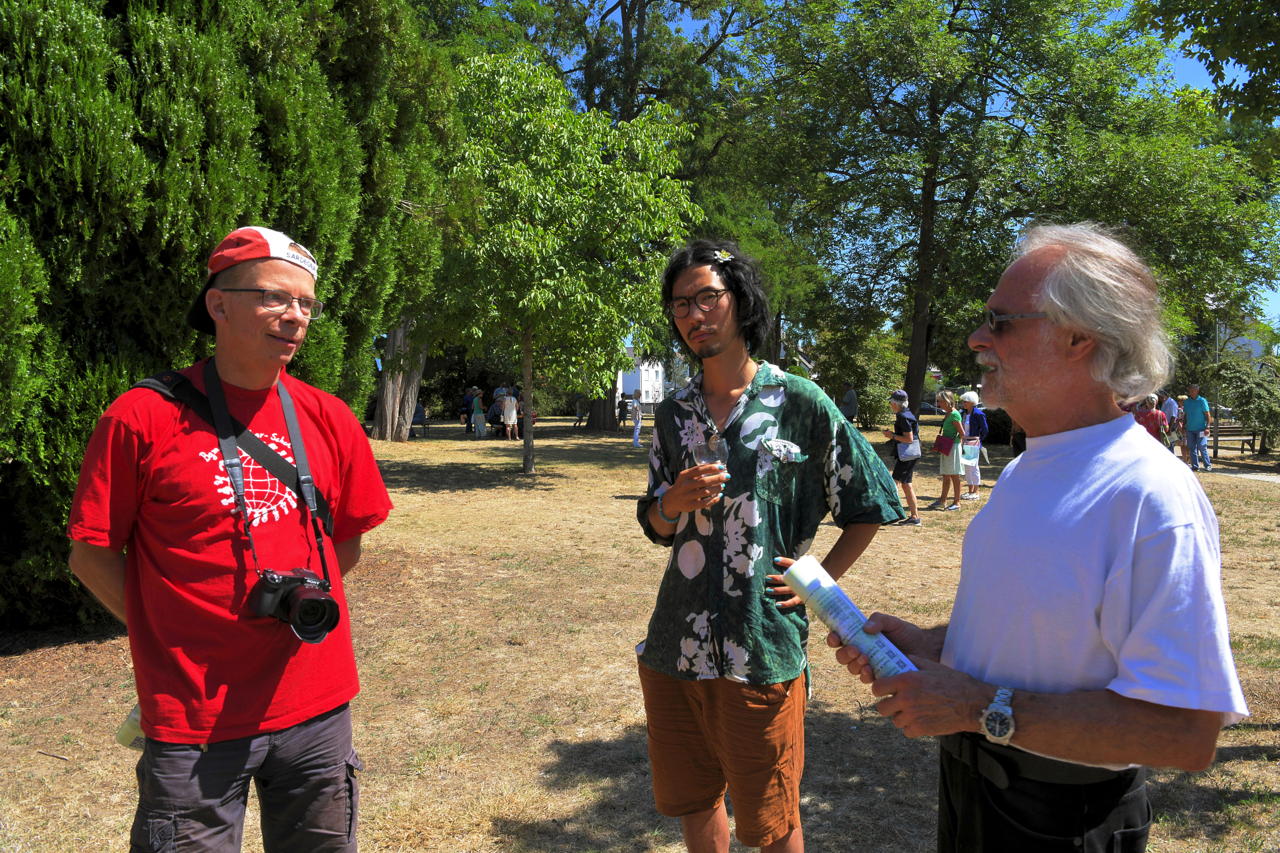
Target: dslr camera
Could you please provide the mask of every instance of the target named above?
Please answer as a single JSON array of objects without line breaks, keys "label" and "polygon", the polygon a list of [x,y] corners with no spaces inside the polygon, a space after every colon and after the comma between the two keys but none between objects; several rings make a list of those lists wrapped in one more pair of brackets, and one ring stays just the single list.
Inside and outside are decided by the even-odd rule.
[{"label": "dslr camera", "polygon": [[289,624],[294,634],[303,642],[318,644],[339,624],[340,611],[336,600],[329,594],[330,584],[306,569],[296,568],[287,572],[263,571],[250,594],[250,607],[256,615],[273,617]]}]

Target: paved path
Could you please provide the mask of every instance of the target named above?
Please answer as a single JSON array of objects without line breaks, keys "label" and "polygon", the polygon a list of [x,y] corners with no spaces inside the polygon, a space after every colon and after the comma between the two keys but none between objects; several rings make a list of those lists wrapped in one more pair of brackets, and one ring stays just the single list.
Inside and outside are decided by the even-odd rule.
[{"label": "paved path", "polygon": [[1280,483],[1280,474],[1260,473],[1231,470],[1216,467],[1211,473],[1217,473],[1237,477],[1260,480],[1277,483]]}]

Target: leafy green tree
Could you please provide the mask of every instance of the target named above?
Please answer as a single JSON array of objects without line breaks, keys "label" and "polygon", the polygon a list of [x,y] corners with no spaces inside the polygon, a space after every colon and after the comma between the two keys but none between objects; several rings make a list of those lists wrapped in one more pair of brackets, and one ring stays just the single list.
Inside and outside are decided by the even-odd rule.
[{"label": "leafy green tree", "polygon": [[[1004,264],[1015,233],[1034,219],[1092,219],[1124,225],[1140,219],[1139,248],[1162,259],[1174,300],[1185,314],[1195,292],[1211,285],[1233,299],[1259,284],[1253,251],[1265,249],[1275,213],[1263,203],[1243,161],[1196,133],[1209,111],[1162,95],[1144,82],[1159,69],[1163,46],[1114,17],[1117,5],[1103,0],[961,4],[931,0],[832,0],[786,7],[773,22],[764,48],[772,59],[776,107],[760,132],[773,134],[781,162],[810,166],[789,174],[805,203],[811,232],[826,222],[832,235],[825,251],[837,305],[858,306],[884,302],[910,341],[905,386],[915,404],[920,398],[926,367],[938,355],[954,370],[968,356],[963,344]],[[1196,119],[1191,130],[1176,127],[1189,116]],[[1181,198],[1183,178],[1196,190]],[[1254,228],[1257,240],[1241,237]]]},{"label": "leafy green tree", "polygon": [[1280,16],[1270,0],[1143,0],[1137,5],[1143,16],[1155,22],[1169,40],[1185,37],[1182,46],[1184,51],[1204,64],[1215,84],[1220,98],[1229,111],[1268,121],[1280,116]]},{"label": "leafy green tree", "polygon": [[474,58],[459,68],[459,104],[469,132],[449,177],[482,188],[477,213],[481,228],[447,247],[443,289],[460,338],[474,348],[499,336],[519,351],[526,404],[524,472],[535,472],[531,414],[535,387],[549,381],[567,390],[599,390],[622,364],[620,342],[639,322],[658,312],[656,282],[665,251],[694,212],[684,185],[672,176],[677,164],[672,148],[684,133],[665,108],[655,107],[633,121],[618,124],[599,111],[576,112],[563,84],[552,71],[521,54]]},{"label": "leafy green tree", "polygon": [[[0,608],[6,620],[51,621],[84,604],[66,568],[65,521],[86,441],[101,410],[132,383],[167,366],[188,364],[209,347],[180,321],[203,282],[204,261],[214,241],[236,226],[258,222],[281,228],[311,248],[321,264],[320,293],[333,307],[332,318],[316,323],[294,371],[326,389],[356,396],[369,381],[351,378],[369,370],[369,330],[361,316],[382,314],[383,289],[352,299],[344,280],[369,281],[391,268],[385,262],[369,273],[356,249],[361,219],[371,219],[375,203],[398,197],[402,185],[429,199],[420,181],[366,182],[366,170],[396,165],[365,154],[379,146],[375,123],[386,121],[391,110],[348,114],[361,101],[333,77],[343,44],[337,34],[357,18],[375,20],[375,4],[295,8],[264,0],[91,3],[84,0],[0,0],[0,199],[0,240],[3,244],[4,368],[23,371],[0,396],[0,405],[20,407],[0,430],[0,488],[8,495],[14,520],[0,535]],[[417,248],[405,230],[371,227],[379,242]],[[376,57],[386,37],[372,27],[359,47]],[[423,99],[400,92],[400,105]],[[413,269],[403,257],[398,270]]]},{"label": "leafy green tree", "polygon": [[1230,357],[1220,362],[1207,374],[1220,396],[1220,403],[1230,407],[1234,418],[1247,428],[1261,433],[1260,453],[1268,453],[1274,436],[1280,431],[1280,396],[1276,393],[1280,385],[1280,359],[1270,354],[1257,359]]}]

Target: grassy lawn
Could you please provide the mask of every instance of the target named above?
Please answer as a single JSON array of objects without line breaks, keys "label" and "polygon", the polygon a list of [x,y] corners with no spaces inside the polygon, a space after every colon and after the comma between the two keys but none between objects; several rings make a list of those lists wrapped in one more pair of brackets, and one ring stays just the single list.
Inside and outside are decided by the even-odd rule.
[{"label": "grassy lawn", "polygon": [[[645,540],[634,518],[635,499],[644,489],[646,451],[631,448],[629,430],[611,436],[572,431],[567,420],[551,418],[538,427],[538,475],[522,476],[519,442],[467,441],[457,425],[434,425],[426,439],[374,446],[397,508],[389,522],[365,538],[365,559],[348,581],[363,691],[354,704],[357,745],[363,758],[361,847],[367,851],[681,851],[677,824],[653,812],[633,648],[643,635],[667,552]],[[135,799],[134,754],[113,744],[114,728],[134,702],[127,644],[123,636],[10,638],[0,668],[0,851],[97,851],[125,849]],[[1228,476],[1230,469],[1277,470],[1268,460],[1226,459],[1201,478],[1221,520],[1226,594],[1237,661],[1253,716],[1222,734],[1217,764],[1202,774],[1156,771],[1151,788],[1157,819],[1151,851],[1280,851],[1280,484]],[[811,851],[932,851],[936,748],[931,740],[908,741],[874,712],[869,691],[838,668],[825,648],[814,650],[814,696],[807,719],[807,767],[802,789],[806,834]],[[930,624],[946,619],[958,574],[961,537],[981,502],[965,502],[962,513],[926,513],[921,528],[885,528],[842,584],[865,610],[882,609]],[[936,463],[926,458],[916,475],[918,493],[932,499],[939,491]],[[827,523],[812,550],[821,556],[837,534]],[[249,819],[245,850],[260,851],[255,819]],[[1008,450],[994,447],[988,485]],[[927,439],[938,424],[925,418]]]}]

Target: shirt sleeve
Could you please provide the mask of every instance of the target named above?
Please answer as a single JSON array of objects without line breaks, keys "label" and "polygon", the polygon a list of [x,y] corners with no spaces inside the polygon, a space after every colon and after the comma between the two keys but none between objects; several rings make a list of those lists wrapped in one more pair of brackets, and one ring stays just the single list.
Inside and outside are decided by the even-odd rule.
[{"label": "shirt sleeve", "polygon": [[341,543],[366,533],[386,520],[393,506],[366,436],[352,414],[344,406],[340,415],[345,426],[341,433],[344,437],[338,456],[342,461],[342,468],[339,497],[333,507],[334,519],[333,542]]},{"label": "shirt sleeve", "polygon": [[1160,530],[1135,542],[1130,571],[1116,571],[1109,577],[1100,616],[1103,636],[1117,658],[1117,674],[1107,688],[1121,695],[1165,706],[1223,712],[1229,725],[1248,714],[1238,680],[1229,642],[1216,545],[1205,525],[1186,523]]},{"label": "shirt sleeve", "polygon": [[141,461],[145,448],[137,432],[109,410],[100,418],[86,448],[79,480],[72,504],[67,531],[69,539],[122,552],[130,537],[139,506],[142,486]]},{"label": "shirt sleeve", "polygon": [[841,527],[851,524],[870,523],[879,524],[905,518],[896,489],[884,464],[866,439],[832,405],[826,415],[831,426],[829,443],[824,462],[825,497],[834,522]]},{"label": "shirt sleeve", "polygon": [[637,518],[644,533],[654,543],[668,547],[672,545],[675,536],[662,536],[649,521],[649,508],[673,484],[678,472],[674,471],[668,461],[663,442],[661,425],[668,419],[662,418],[660,409],[655,415],[649,457],[648,483],[645,496],[637,502]]}]

